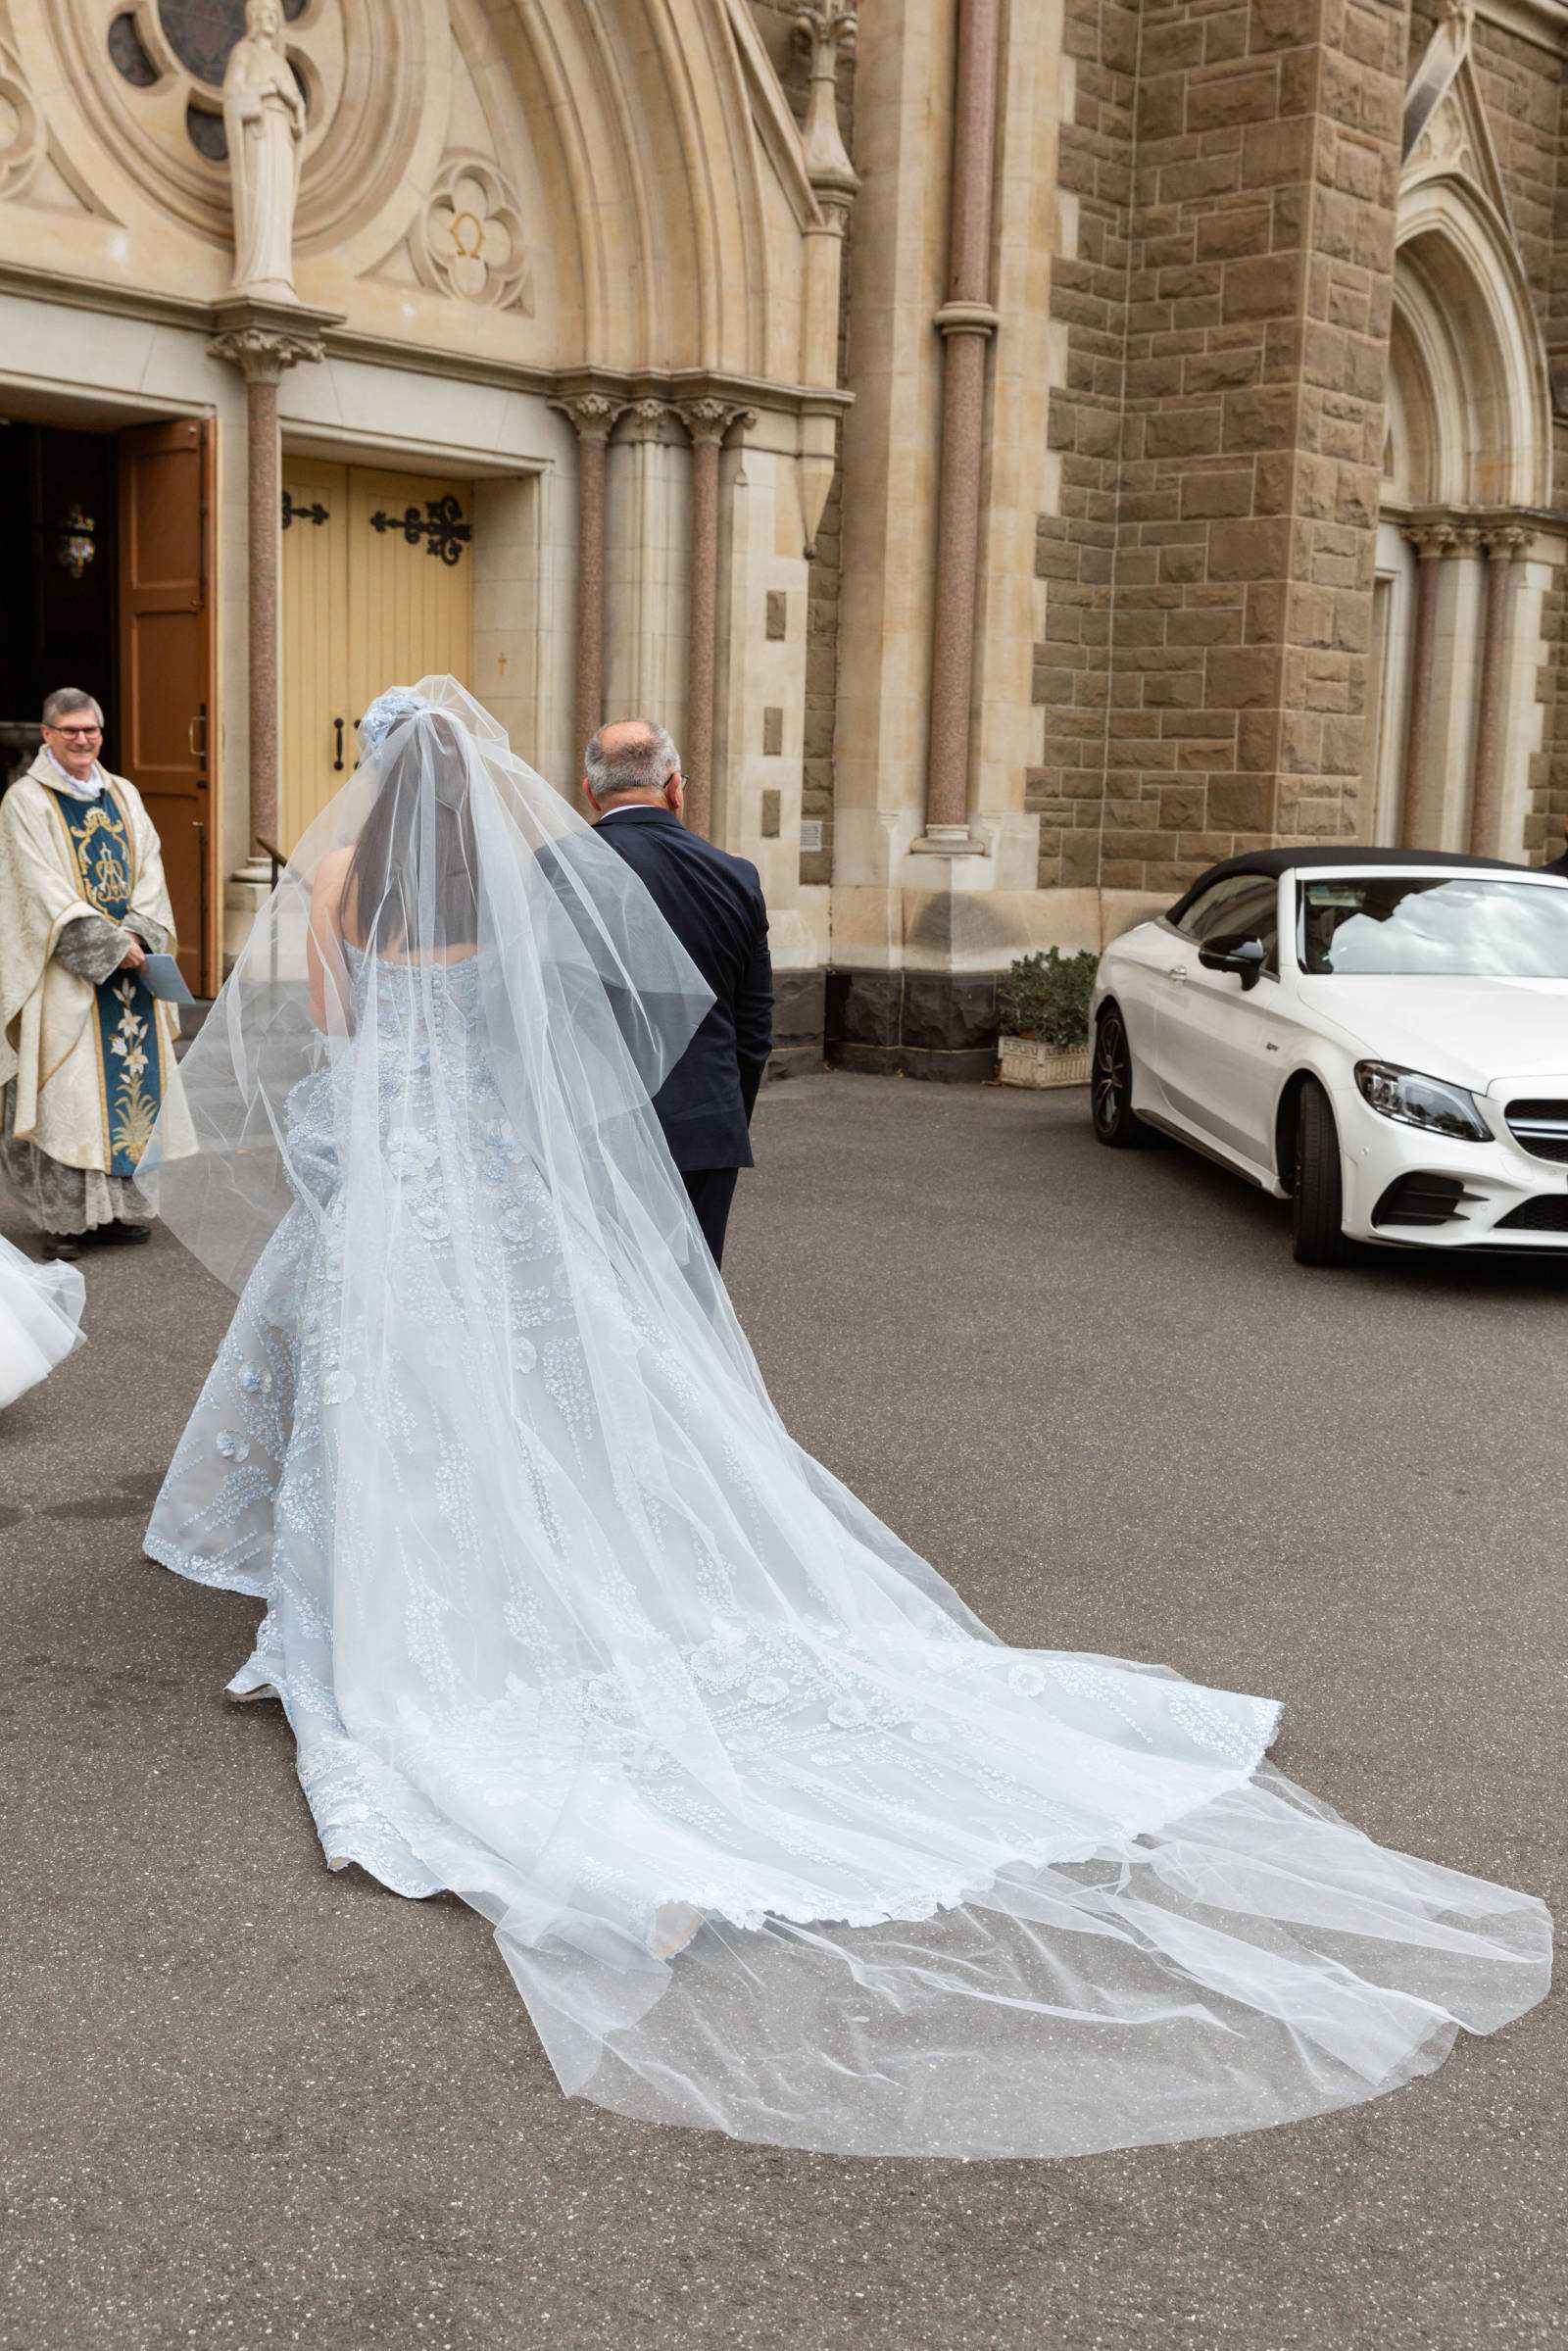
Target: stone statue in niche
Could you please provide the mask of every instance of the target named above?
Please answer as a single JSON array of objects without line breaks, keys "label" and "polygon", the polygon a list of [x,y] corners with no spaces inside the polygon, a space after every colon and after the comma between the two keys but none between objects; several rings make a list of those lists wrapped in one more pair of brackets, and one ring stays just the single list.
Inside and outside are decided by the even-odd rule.
[{"label": "stone statue in niche", "polygon": [[292,248],[301,145],[306,125],[305,102],[282,45],[283,16],[280,0],[246,0],[246,32],[231,51],[223,80],[223,114],[232,185],[235,260],[231,290],[277,300],[295,302]]}]

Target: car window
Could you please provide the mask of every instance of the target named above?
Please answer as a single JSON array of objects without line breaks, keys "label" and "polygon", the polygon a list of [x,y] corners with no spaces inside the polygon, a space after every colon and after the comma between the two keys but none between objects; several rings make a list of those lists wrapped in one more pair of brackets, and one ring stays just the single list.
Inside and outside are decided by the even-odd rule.
[{"label": "car window", "polygon": [[1179,928],[1200,948],[1223,954],[1250,941],[1260,941],[1265,951],[1264,971],[1278,975],[1278,883],[1271,878],[1251,875],[1227,877],[1191,908]]},{"label": "car window", "polygon": [[1568,978],[1568,892],[1551,885],[1520,883],[1468,874],[1451,877],[1374,875],[1306,882],[1300,886],[1299,950],[1303,969],[1310,974],[1546,978]]},{"label": "car window", "polygon": [[1197,898],[1174,926],[1182,935],[1200,943],[1206,940],[1211,927],[1223,920],[1227,909],[1240,899],[1252,897],[1262,888],[1274,893],[1278,886],[1254,874],[1232,874],[1218,880]]}]

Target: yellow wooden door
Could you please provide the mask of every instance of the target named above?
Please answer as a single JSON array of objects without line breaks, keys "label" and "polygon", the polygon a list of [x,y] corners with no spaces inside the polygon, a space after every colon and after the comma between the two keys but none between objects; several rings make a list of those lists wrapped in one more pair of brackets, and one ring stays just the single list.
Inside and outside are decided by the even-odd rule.
[{"label": "yellow wooden door", "polygon": [[346,779],[354,764],[355,749],[349,718],[346,670],[350,624],[349,576],[350,501],[348,467],[286,455],[283,462],[282,604],[282,722],[279,846],[291,854],[304,830]]},{"label": "yellow wooden door", "polygon": [[287,851],[358,763],[357,723],[371,699],[386,687],[448,671],[467,684],[471,650],[471,485],[438,478],[334,465],[285,455],[283,567],[283,844]]},{"label": "yellow wooden door", "polygon": [[412,683],[423,675],[449,673],[467,684],[471,650],[471,486],[451,481],[355,468],[350,479],[351,534],[349,673],[357,717],[387,685]]}]

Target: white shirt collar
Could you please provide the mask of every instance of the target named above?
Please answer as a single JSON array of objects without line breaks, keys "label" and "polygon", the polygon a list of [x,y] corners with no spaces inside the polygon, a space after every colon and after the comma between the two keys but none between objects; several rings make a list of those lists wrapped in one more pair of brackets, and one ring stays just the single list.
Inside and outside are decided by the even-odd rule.
[{"label": "white shirt collar", "polygon": [[72,776],[46,743],[43,747],[46,758],[60,780],[60,786],[75,798],[88,801],[98,798],[104,789],[104,780],[101,767],[96,760],[89,777],[81,779]]}]

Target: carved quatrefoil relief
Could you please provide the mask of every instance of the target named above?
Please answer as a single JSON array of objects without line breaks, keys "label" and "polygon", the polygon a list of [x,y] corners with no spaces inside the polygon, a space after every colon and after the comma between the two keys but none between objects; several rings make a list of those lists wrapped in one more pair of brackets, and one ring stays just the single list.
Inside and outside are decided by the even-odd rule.
[{"label": "carved quatrefoil relief", "polygon": [[496,166],[476,154],[448,154],[417,223],[412,249],[420,277],[431,287],[465,301],[500,309],[514,308],[533,315],[533,281],[524,247],[522,222],[515,196]]}]

